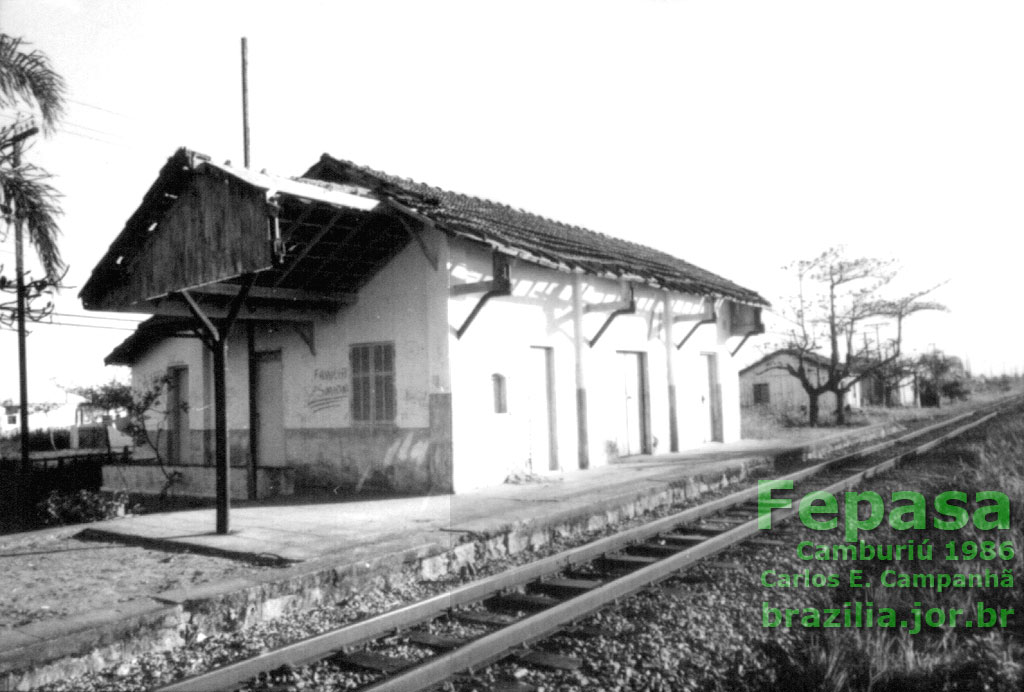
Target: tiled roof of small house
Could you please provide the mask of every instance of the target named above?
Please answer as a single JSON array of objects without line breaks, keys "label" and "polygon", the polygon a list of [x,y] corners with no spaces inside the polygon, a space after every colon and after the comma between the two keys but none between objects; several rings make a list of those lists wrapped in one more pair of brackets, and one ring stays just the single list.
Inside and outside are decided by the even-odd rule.
[{"label": "tiled roof of small house", "polygon": [[664,252],[639,244],[547,218],[502,204],[401,178],[325,155],[303,177],[357,185],[369,189],[371,193],[393,200],[428,218],[447,232],[487,244],[498,250],[535,262],[568,270],[578,269],[588,274],[638,281],[683,292],[719,296],[754,305],[767,306],[768,302],[756,292]]}]

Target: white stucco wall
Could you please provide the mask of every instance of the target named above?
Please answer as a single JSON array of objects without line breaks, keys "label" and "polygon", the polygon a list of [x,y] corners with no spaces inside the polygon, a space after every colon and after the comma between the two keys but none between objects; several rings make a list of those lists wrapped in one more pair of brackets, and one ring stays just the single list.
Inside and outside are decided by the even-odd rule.
[{"label": "white stucco wall", "polygon": [[[284,383],[285,428],[296,429],[350,427],[352,423],[350,395],[350,348],[356,344],[392,342],[395,348],[396,426],[403,428],[428,426],[427,396],[430,391],[447,391],[444,343],[430,354],[426,336],[431,330],[430,321],[437,314],[440,285],[419,246],[410,244],[359,291],[355,304],[314,323],[315,356],[294,328],[286,324],[262,325],[256,328],[256,351],[281,351]],[[231,409],[230,428],[248,429],[249,419],[247,389],[248,381],[245,328],[237,328],[233,331],[229,354],[230,381],[229,396],[239,404]],[[322,399],[336,397],[325,405]]]},{"label": "white stucco wall", "polygon": [[[532,463],[530,448],[530,391],[541,376],[531,355],[532,347],[550,347],[554,363],[554,409],[556,418],[557,458],[561,470],[579,468],[577,418],[572,275],[521,261],[511,260],[512,296],[491,298],[459,340],[454,334],[483,296],[482,292],[453,296],[449,302],[453,427],[456,491],[497,483],[516,472],[551,473],[547,466]],[[669,400],[662,291],[640,286],[633,289],[638,312],[617,317],[594,346],[583,346],[584,377],[587,394],[587,429],[590,467],[600,466],[616,458],[626,410],[622,352],[643,354],[646,363],[651,441],[654,452],[670,451]],[[706,389],[707,365],[703,353],[716,355],[722,399],[722,430],[725,441],[739,439],[739,396],[736,370],[726,347],[728,323],[721,316],[717,325],[701,326],[682,349],[671,349],[675,379],[680,449],[706,442],[710,430],[700,392]],[[484,247],[462,241],[451,241],[449,269],[452,285],[490,280],[492,269],[491,252]],[[584,305],[614,303],[629,296],[619,281],[582,276]],[[593,309],[584,315],[582,332],[586,340],[595,337],[610,312]],[[493,379],[496,373],[507,379],[508,412],[495,413]],[[699,314],[701,301],[698,297],[672,294],[674,314]],[[693,323],[680,321],[673,326],[673,340],[679,342]]]},{"label": "white stucco wall", "polygon": [[[167,375],[171,368],[187,368],[188,384],[187,409],[188,428],[193,433],[186,461],[193,464],[204,464],[205,458],[213,452],[205,442],[202,431],[213,429],[212,404],[212,386],[208,373],[209,355],[199,338],[170,338],[155,344],[139,357],[132,368],[132,388],[139,393],[149,391],[156,381]],[[147,417],[147,427],[154,432],[161,430],[159,442],[164,445],[167,425],[165,396],[156,401]],[[143,444],[135,448],[136,456],[151,457],[154,453]],[[155,434],[151,436],[155,443],[158,439]]]}]

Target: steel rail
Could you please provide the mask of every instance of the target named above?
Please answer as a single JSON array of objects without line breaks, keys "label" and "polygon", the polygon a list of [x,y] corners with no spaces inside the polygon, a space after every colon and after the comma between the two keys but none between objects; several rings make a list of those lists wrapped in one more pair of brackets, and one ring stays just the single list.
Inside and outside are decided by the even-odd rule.
[{"label": "steel rail", "polygon": [[[683,524],[690,523],[757,498],[758,488],[754,486],[624,531],[453,589],[442,594],[301,640],[255,657],[239,661],[161,687],[158,692],[200,692],[213,689],[233,689],[264,672],[286,665],[301,666],[388,634],[426,622],[454,608],[480,601],[496,594],[592,561],[626,546],[644,541]],[[667,562],[662,560],[489,635],[480,638],[454,651],[441,655],[408,673],[390,678],[381,684],[392,683],[426,669],[433,670],[444,661],[461,662],[467,650],[476,652],[481,642],[505,641],[503,632],[526,633],[528,641],[544,635],[534,633],[534,618],[567,612],[562,606],[573,604],[569,611],[582,616],[580,609],[602,594],[612,593],[612,600],[629,592],[619,590],[620,581],[639,575],[661,575],[660,566]],[[785,475],[787,480],[801,481],[836,466],[863,458],[979,414],[977,409]],[[672,567],[655,581],[706,556],[753,534],[741,532],[745,524],[728,530],[667,559]],[[995,413],[957,429],[953,434],[958,434],[993,417]],[[896,455],[896,460],[921,452],[912,450]],[[421,689],[415,688],[374,686],[366,689]],[[784,518],[787,514],[776,510],[774,514]],[[931,442],[924,446],[930,448],[941,442]],[[478,661],[464,667],[483,665]],[[693,561],[678,562],[691,556]],[[501,640],[491,639],[502,634]],[[756,519],[752,523],[756,532]]]},{"label": "steel rail", "polygon": [[[722,551],[758,533],[758,517],[716,535],[694,546],[510,625],[474,640],[456,650],[438,656],[404,673],[397,674],[363,689],[367,692],[415,692],[439,684],[461,671],[486,665],[505,656],[511,649],[551,635],[573,621],[592,613],[616,599],[629,595],[709,556]],[[918,455],[989,420],[998,413],[990,413],[982,418],[963,425],[913,450],[901,453],[824,488],[822,492],[834,492],[855,486],[865,479],[895,466],[904,459]],[[773,520],[786,521],[798,513],[796,507],[773,512]]]}]

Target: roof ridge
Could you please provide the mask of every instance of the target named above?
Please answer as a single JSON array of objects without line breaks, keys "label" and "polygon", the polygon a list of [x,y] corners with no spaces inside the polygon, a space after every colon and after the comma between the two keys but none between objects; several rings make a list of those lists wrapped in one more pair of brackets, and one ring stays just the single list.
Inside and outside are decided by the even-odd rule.
[{"label": "roof ridge", "polygon": [[678,290],[705,292],[728,297],[758,305],[769,305],[767,301],[757,293],[709,270],[699,267],[664,250],[629,239],[560,220],[489,198],[453,191],[406,177],[402,177],[324,153],[319,161],[343,177],[346,170],[376,180],[386,193],[390,187],[402,195],[420,199],[432,207],[429,211],[439,217],[437,221],[456,220],[464,233],[468,229],[485,239],[491,231],[486,227],[498,224],[505,227],[514,235],[508,242],[532,253],[563,253],[577,244],[579,255],[595,254],[592,258],[576,260],[570,263],[585,269],[586,264],[607,264],[610,259],[618,259],[633,272],[655,285],[676,286]]}]

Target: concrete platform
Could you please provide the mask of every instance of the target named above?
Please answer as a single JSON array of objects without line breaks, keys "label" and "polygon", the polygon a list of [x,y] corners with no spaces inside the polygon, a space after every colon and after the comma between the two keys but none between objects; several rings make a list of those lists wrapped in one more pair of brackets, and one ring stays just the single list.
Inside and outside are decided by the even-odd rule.
[{"label": "concrete platform", "polygon": [[770,475],[777,460],[813,459],[825,453],[884,435],[891,429],[874,425],[802,442],[743,442],[732,445],[714,445],[675,454],[631,457],[609,466],[456,495],[322,504],[249,506],[232,509],[230,534],[216,535],[214,510],[199,510],[130,517],[91,526],[84,532],[93,538],[238,557],[255,561],[273,560],[286,566],[219,583],[167,591],[97,612],[7,631],[0,639],[0,689],[22,689],[98,669],[141,653],[181,645],[187,630],[208,632],[240,629],[280,615],[336,601],[367,582],[400,569],[416,569],[422,578],[436,578],[483,560],[542,546],[558,537],[601,528],[747,478],[754,473]]},{"label": "concrete platform", "polygon": [[685,487],[690,478],[691,494],[699,493],[698,485],[708,485],[745,476],[751,468],[767,465],[780,458],[820,456],[834,447],[883,434],[880,425],[818,437],[804,442],[754,441],[707,445],[677,453],[629,457],[613,464],[585,471],[570,471],[518,484],[507,484],[455,495],[365,501],[233,508],[230,513],[230,534],[215,534],[215,510],[209,509],[128,517],[88,529],[90,537],[244,558],[278,559],[291,562],[325,559],[334,556],[356,561],[368,552],[379,555],[384,550],[412,550],[422,555],[446,550],[463,541],[460,535],[491,536],[520,527],[557,524],[575,516],[589,516],[674,486]]},{"label": "concrete platform", "polygon": [[551,477],[536,477],[519,484],[508,484],[456,495],[279,506],[231,508],[229,535],[215,535],[215,511],[210,509],[128,517],[88,529],[90,537],[136,542],[155,547],[182,548],[237,557],[275,557],[298,562],[337,556],[356,556],[368,548],[379,552],[382,546],[404,545],[409,548],[432,545],[442,550],[460,542],[459,534],[489,535],[526,523],[549,523],[568,514],[587,513],[622,499],[623,495],[642,496],[692,477],[738,477],[755,465],[768,465],[772,454],[741,451],[716,455],[717,459],[689,458],[635,457],[617,464],[586,471],[574,471]]}]

